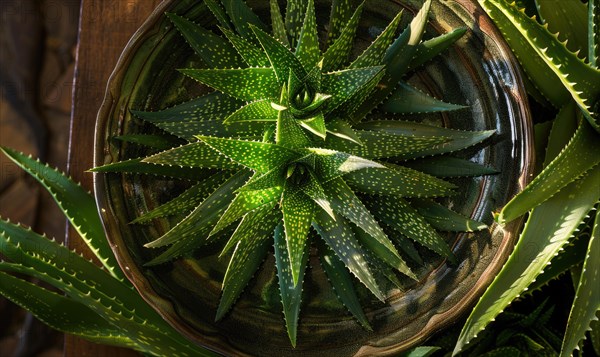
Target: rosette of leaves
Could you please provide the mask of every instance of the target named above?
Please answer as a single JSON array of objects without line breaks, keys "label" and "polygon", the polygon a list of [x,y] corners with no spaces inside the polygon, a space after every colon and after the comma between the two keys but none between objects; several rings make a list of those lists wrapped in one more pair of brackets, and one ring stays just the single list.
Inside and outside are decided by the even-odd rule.
[{"label": "rosette of leaves", "polygon": [[[560,352],[561,357],[571,355],[585,337],[588,330],[595,326],[590,334],[598,336],[598,312],[600,308],[600,273],[599,269],[600,247],[600,218],[596,213],[600,199],[600,141],[598,105],[600,101],[600,71],[598,67],[600,39],[600,1],[550,1],[538,0],[520,1],[528,10],[501,0],[479,0],[481,5],[500,29],[519,61],[529,80],[529,94],[543,105],[556,108],[558,112],[553,120],[536,124],[536,138],[541,168],[534,180],[499,212],[496,218],[499,223],[507,223],[528,212],[527,222],[512,255],[480,300],[464,326],[455,349],[455,354],[466,348],[467,344],[514,300],[530,288],[535,288],[578,265],[582,269],[572,275],[576,277],[576,291]],[[590,233],[581,238],[582,225]],[[593,344],[597,351],[600,344],[595,337]]]},{"label": "rosette of leaves", "polygon": [[[134,115],[189,143],[143,158],[107,165],[94,170],[100,172],[126,171],[181,176],[196,170],[198,182],[178,197],[137,218],[134,223],[145,223],[155,218],[186,213],[166,234],[145,245],[150,248],[167,247],[147,265],[159,265],[222,239],[225,245],[220,256],[229,258],[216,318],[221,319],[230,309],[273,246],[288,336],[295,346],[303,283],[311,246],[316,247],[323,268],[341,301],[365,328],[371,329],[353,286],[353,276],[381,301],[385,300],[387,287],[399,285],[398,273],[417,280],[399,249],[420,260],[409,238],[454,263],[454,257],[448,243],[435,230],[474,231],[486,226],[459,215],[430,199],[452,195],[456,187],[440,177],[488,174],[494,171],[469,161],[442,155],[472,146],[490,137],[494,131],[469,132],[398,120],[396,113],[430,113],[463,108],[433,98],[401,81],[402,76],[442,52],[466,31],[462,29],[422,42],[431,1],[427,1],[405,30],[399,31],[402,14],[398,14],[370,45],[357,56],[351,56],[363,5],[353,8],[350,1],[333,1],[326,37],[319,39],[313,0],[288,0],[284,17],[277,1],[270,1],[271,29],[242,1],[205,1],[218,23],[218,31],[208,30],[176,14],[166,14],[207,67],[179,71],[215,91],[182,104],[157,112],[133,111]],[[155,137],[132,136],[121,139],[153,144]]]}]

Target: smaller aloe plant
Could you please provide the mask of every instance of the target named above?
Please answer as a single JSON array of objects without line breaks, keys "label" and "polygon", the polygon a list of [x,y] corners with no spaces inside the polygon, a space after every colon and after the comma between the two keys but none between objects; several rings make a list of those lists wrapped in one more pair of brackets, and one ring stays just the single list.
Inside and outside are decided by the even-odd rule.
[{"label": "smaller aloe plant", "polygon": [[[0,294],[29,311],[40,320],[53,328],[94,342],[131,348],[153,356],[217,356],[212,352],[192,344],[165,322],[163,318],[146,303],[125,278],[119,267],[104,235],[93,197],[81,187],[56,170],[18,152],[5,148],[0,148],[6,155],[40,182],[49,192],[96,257],[103,264],[101,268],[60,244],[19,225],[0,219],[0,251],[4,260],[0,261]],[[60,291],[59,293],[27,281],[22,277],[30,277],[46,283]]]},{"label": "smaller aloe plant", "polygon": [[[319,42],[314,1],[288,0],[284,18],[276,1],[270,1],[272,31],[241,1],[204,1],[218,22],[221,36],[173,13],[167,15],[208,68],[179,70],[185,75],[216,91],[159,112],[132,111],[134,115],[189,143],[147,157],[101,166],[93,171],[154,173],[174,177],[188,177],[192,171],[199,182],[178,197],[134,220],[142,224],[158,217],[188,214],[167,232],[145,246],[152,248],[168,247],[147,264],[151,266],[164,263],[224,237],[226,241],[221,256],[230,257],[216,318],[221,319],[232,307],[273,245],[282,303],[289,338],[295,346],[302,290],[310,246],[317,246],[322,266],[341,301],[365,328],[371,329],[353,287],[352,274],[379,300],[386,300],[385,286],[399,286],[397,272],[417,280],[400,251],[416,252],[404,235],[452,262],[454,258],[449,245],[435,230],[472,231],[486,227],[436,203],[430,199],[452,195],[456,186],[436,176],[464,176],[494,173],[490,169],[465,160],[440,155],[470,147],[490,137],[494,131],[466,132],[399,120],[393,115],[408,112],[428,113],[463,108],[430,97],[400,81],[403,75],[443,51],[464,33],[464,28],[422,43],[431,1],[427,0],[408,27],[397,36],[402,13],[397,15],[373,42],[359,55],[349,61],[364,4],[352,9],[349,1],[333,1],[327,36]],[[148,137],[135,137],[136,142],[155,142]]]},{"label": "smaller aloe plant", "polygon": [[[479,0],[480,3],[501,30],[531,82],[531,95],[560,109],[551,126],[545,151],[541,150],[544,168],[527,187],[503,208],[496,218],[501,223],[507,223],[530,211],[527,221],[520,238],[509,260],[484,294],[464,326],[455,349],[456,354],[509,304],[529,287],[540,287],[536,279],[547,281],[578,263],[583,264],[566,331],[560,351],[561,357],[570,355],[584,337],[600,308],[600,276],[599,272],[600,242],[599,215],[596,214],[591,233],[584,241],[586,248],[574,256],[573,249],[564,249],[570,253],[560,253],[568,243],[574,241],[580,226],[597,209],[600,198],[600,133],[599,128],[600,72],[598,68],[600,37],[600,1],[590,0],[587,5],[579,1],[548,2],[539,0],[525,2],[534,5],[528,7],[540,15],[541,24],[535,17],[531,18],[514,4],[499,0]],[[571,21],[574,17],[587,18],[587,27],[584,21]],[[547,125],[541,124],[535,129],[541,133]],[[568,38],[571,42],[560,42],[559,37]],[[587,57],[587,63],[579,57]],[[558,267],[548,266],[551,262]],[[538,138],[547,136],[542,133]]]}]

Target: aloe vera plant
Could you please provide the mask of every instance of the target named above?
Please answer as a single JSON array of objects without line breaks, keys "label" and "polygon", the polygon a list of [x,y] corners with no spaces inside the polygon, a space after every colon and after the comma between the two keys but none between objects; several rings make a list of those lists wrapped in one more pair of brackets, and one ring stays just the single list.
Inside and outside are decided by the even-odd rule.
[{"label": "aloe vera plant", "polygon": [[[580,226],[598,206],[600,198],[600,144],[598,104],[600,100],[600,72],[598,68],[598,48],[600,40],[600,1],[590,0],[587,4],[577,1],[563,1],[559,2],[535,1],[539,19],[530,17],[516,5],[500,0],[479,0],[482,6],[501,30],[532,83],[531,90],[534,97],[540,96],[560,110],[552,124],[546,147],[543,169],[528,186],[502,209],[496,219],[501,223],[509,222],[529,211],[527,222],[511,257],[480,300],[464,326],[455,349],[456,354],[509,304],[530,286],[539,288],[536,278],[546,281],[579,262],[584,266],[578,277],[578,284],[560,354],[564,356],[571,355],[585,335],[600,308],[598,265],[600,250],[598,246],[598,214],[583,251],[573,256],[561,252],[573,238]],[[571,21],[570,16],[588,17],[586,22]],[[561,268],[547,267],[556,260]],[[561,38],[571,40],[575,43],[561,42]],[[570,265],[562,263],[574,260]]]},{"label": "aloe vera plant", "polygon": [[[61,173],[25,155],[7,148],[2,148],[3,153],[34,177],[47,189],[94,254],[102,264],[101,268],[60,244],[19,225],[0,219],[0,251],[4,259],[0,263],[0,293],[22,307],[53,328],[99,343],[127,347],[155,356],[211,356],[215,354],[191,343],[164,321],[162,317],[147,304],[124,277],[107,243],[96,208],[95,201],[89,193]],[[59,291],[59,293],[27,281],[23,277],[31,277],[46,283]]]},{"label": "aloe vera plant", "polygon": [[[177,14],[166,14],[207,67],[183,69],[179,72],[215,90],[209,94],[157,112],[132,110],[133,115],[187,142],[144,158],[114,163],[93,169],[98,173],[125,172],[151,173],[177,177],[195,170],[197,183],[179,197],[136,218],[134,223],[146,223],[157,217],[181,215],[182,219],[162,236],[145,245],[149,248],[164,248],[146,265],[153,266],[169,262],[202,246],[224,239],[221,257],[229,260],[216,317],[218,321],[229,311],[273,246],[284,316],[290,341],[295,347],[303,283],[311,246],[317,249],[321,264],[340,300],[365,328],[371,329],[353,286],[353,276],[381,301],[386,299],[386,287],[399,285],[397,273],[417,279],[400,251],[408,249],[404,235],[454,263],[455,259],[449,245],[435,229],[471,231],[486,227],[437,204],[430,199],[452,195],[456,187],[440,177],[489,174],[495,171],[468,161],[443,155],[478,144],[493,135],[493,130],[469,132],[398,120],[396,114],[411,112],[429,113],[459,109],[463,106],[438,101],[401,81],[403,75],[447,48],[466,31],[462,29],[422,42],[431,2],[427,0],[408,26],[398,34],[402,13],[398,14],[358,56],[351,55],[363,5],[353,8],[350,1],[333,1],[327,35],[319,39],[313,0],[288,0],[284,17],[277,1],[270,1],[271,29],[243,2],[204,1],[215,17],[219,29],[208,30]],[[134,141],[154,145],[155,138],[136,136]]]}]

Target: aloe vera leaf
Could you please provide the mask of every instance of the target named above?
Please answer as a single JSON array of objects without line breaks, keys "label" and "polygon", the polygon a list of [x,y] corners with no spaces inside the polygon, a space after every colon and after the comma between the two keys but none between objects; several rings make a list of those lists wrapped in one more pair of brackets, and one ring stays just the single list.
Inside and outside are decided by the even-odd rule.
[{"label": "aloe vera leaf", "polygon": [[450,183],[435,177],[411,169],[396,165],[386,164],[386,168],[369,168],[362,170],[351,172],[344,176],[344,179],[350,186],[359,191],[369,194],[392,195],[404,197],[436,197],[452,195],[456,186]]},{"label": "aloe vera leaf", "polygon": [[353,275],[371,291],[379,300],[384,301],[385,299],[377,284],[375,279],[372,274],[364,257],[364,251],[356,239],[348,222],[341,216],[335,213],[335,218],[332,218],[329,214],[322,210],[317,210],[315,214],[313,225],[319,234]]},{"label": "aloe vera leaf", "polygon": [[369,323],[367,318],[362,309],[354,287],[352,277],[343,263],[332,249],[325,244],[319,244],[319,248],[320,262],[337,296],[348,310],[366,330],[373,331]]},{"label": "aloe vera leaf", "polygon": [[234,69],[180,69],[179,71],[193,79],[231,96],[240,100],[250,101],[264,99],[272,99],[278,97],[278,82],[273,69],[269,68],[251,67],[252,68]]},{"label": "aloe vera leaf", "polygon": [[269,171],[273,168],[289,162],[300,157],[299,153],[295,151],[279,145],[269,143],[239,140],[226,138],[199,136],[200,140],[230,159],[254,170],[258,172],[264,173]]},{"label": "aloe vera leaf", "polygon": [[273,33],[274,37],[285,46],[289,48],[290,47],[286,29],[279,5],[277,0],[270,0],[270,10],[271,18]]},{"label": "aloe vera leaf", "polygon": [[315,135],[325,140],[327,131],[325,124],[325,119],[323,113],[318,113],[317,115],[311,118],[299,121],[300,125],[301,126]]},{"label": "aloe vera leaf", "polygon": [[[311,141],[300,126],[299,122],[295,119],[290,110],[280,110],[278,113],[275,136],[275,141],[278,146],[280,146],[292,149],[303,148],[310,145]],[[288,95],[284,86],[282,93],[282,98]]]},{"label": "aloe vera leaf", "polygon": [[542,0],[536,0],[535,3],[539,14],[543,24],[547,24],[547,28],[549,32],[557,34],[562,40],[568,40],[565,44],[568,49],[573,52],[579,52],[579,55],[583,58],[587,57],[588,38],[587,33],[587,25],[588,12],[585,3],[578,1],[566,1],[550,2]]},{"label": "aloe vera leaf", "polygon": [[235,68],[243,65],[243,61],[236,50],[228,41],[184,17],[171,13],[166,13],[166,15],[177,28],[186,41],[190,46],[210,68]]},{"label": "aloe vera leaf", "polygon": [[124,142],[142,145],[151,148],[159,150],[164,150],[183,144],[180,140],[171,138],[163,135],[157,135],[135,134],[126,135],[116,136],[111,138],[117,140]]},{"label": "aloe vera leaf", "polygon": [[349,68],[359,68],[373,66],[380,64],[388,48],[392,42],[396,34],[403,12],[400,11],[377,38],[350,64]]},{"label": "aloe vera leaf", "polygon": [[467,32],[467,27],[460,27],[462,28],[457,28],[447,33],[422,42],[417,45],[412,59],[407,70],[410,71],[421,66],[451,46]]},{"label": "aloe vera leaf", "polygon": [[202,201],[228,178],[231,177],[231,173],[227,172],[219,172],[215,174],[189,188],[175,198],[143,214],[130,223],[145,223],[150,221],[155,218],[164,217],[180,214],[187,214],[201,203]]},{"label": "aloe vera leaf", "polygon": [[[418,281],[417,277],[398,253],[394,247],[394,252],[390,255],[390,244],[393,248],[393,244],[386,236],[382,243],[380,239],[372,239],[375,238],[361,228],[359,229],[354,229],[354,233],[357,240],[366,250],[366,259],[369,263],[370,268],[376,277],[379,274],[384,276],[396,286],[400,286],[399,281],[395,275],[394,270],[398,271],[416,281]],[[379,284],[380,288],[383,285]]]},{"label": "aloe vera leaf", "polygon": [[290,42],[291,48],[296,48],[302,28],[308,4],[308,0],[290,0],[287,1],[285,17],[285,24]]},{"label": "aloe vera leaf", "polygon": [[[243,170],[234,175],[222,184],[207,197],[185,218],[163,235],[155,240],[145,244],[145,247],[153,248],[160,247],[171,244],[181,240],[190,240],[192,236],[198,237],[193,241],[206,243],[208,239],[208,235],[213,225],[217,223],[221,215],[235,196],[235,190],[241,186],[249,177],[249,173],[245,170]],[[154,261],[148,264],[153,265]]]},{"label": "aloe vera leaf", "polygon": [[[413,136],[413,140],[418,142],[429,139],[429,144],[424,144],[423,147],[415,145],[403,151],[398,152],[396,151],[385,157],[396,157],[400,159],[410,159],[453,152],[467,148],[477,144],[491,137],[495,132],[494,130],[472,131],[466,131],[451,129],[419,123],[405,121],[385,120],[378,120],[358,124],[354,129],[360,129],[378,134],[396,135],[400,137]],[[365,146],[376,145],[376,143],[370,143]]]},{"label": "aloe vera leaf", "polygon": [[431,113],[435,112],[456,110],[466,108],[466,106],[448,103],[442,101],[432,97],[411,86],[406,83],[401,81],[398,85],[396,89],[386,101],[381,105],[381,110],[391,113]]},{"label": "aloe vera leaf", "polygon": [[[189,168],[215,168],[228,170],[239,168],[239,165],[222,155],[204,142],[196,142],[184,145],[149,156],[143,159],[142,163],[165,166],[170,168],[179,166]],[[99,168],[94,169],[96,172]],[[102,167],[105,171],[105,166]]]},{"label": "aloe vera leaf", "polygon": [[439,234],[428,223],[425,219],[402,198],[390,196],[379,196],[367,201],[371,203],[369,206],[374,215],[389,226],[411,239],[417,242],[449,260],[452,264],[456,263],[456,259],[449,246]]},{"label": "aloe vera leaf", "polygon": [[290,71],[300,78],[304,78],[307,74],[299,59],[287,48],[269,34],[255,27],[251,27],[256,37],[259,41],[271,63],[272,70],[275,74],[279,87],[288,80]]},{"label": "aloe vera leaf", "polygon": [[119,280],[124,281],[124,276],[104,235],[104,230],[93,197],[79,185],[58,171],[41,162],[9,148],[0,147],[1,151],[11,160],[41,183],[44,188],[50,193],[60,208],[89,248],[111,275]]},{"label": "aloe vera leaf", "polygon": [[316,65],[320,58],[319,40],[318,37],[316,20],[314,0],[308,0],[305,16],[301,32],[300,32],[295,54],[305,68],[312,68]]},{"label": "aloe vera leaf", "polygon": [[242,292],[264,259],[269,248],[273,232],[278,220],[280,219],[280,215],[275,213],[272,209],[256,210],[244,218],[230,239],[236,242],[235,249],[229,262],[222,286],[223,292],[218,306],[215,320],[218,321],[226,314]]},{"label": "aloe vera leaf", "polygon": [[[392,240],[396,242],[396,246],[402,251],[411,259],[419,265],[423,265],[424,263],[413,241],[401,234],[393,234],[389,236],[393,239]],[[380,223],[383,227],[391,230],[393,228],[389,228],[381,219]]]},{"label": "aloe vera leaf", "polygon": [[333,93],[332,98],[328,101],[325,109],[325,113],[331,112],[343,103],[350,99],[364,87],[369,86],[371,79],[378,77],[383,70],[384,66],[376,66],[372,67],[369,67],[353,69],[349,69],[333,72],[325,73],[322,78],[322,82],[323,92],[328,93]]},{"label": "aloe vera leaf", "polygon": [[355,35],[363,8],[363,2],[356,9],[350,19],[346,23],[341,33],[331,45],[327,49],[323,55],[322,60],[323,63],[322,68],[324,72],[327,72],[338,69],[346,63],[351,52],[355,36]]},{"label": "aloe vera leaf", "polygon": [[266,54],[262,51],[260,47],[240,36],[236,34],[232,31],[228,29],[221,27],[219,28],[236,49],[246,64],[251,67],[268,67],[270,63]]},{"label": "aloe vera leaf", "polygon": [[330,13],[329,20],[329,24],[327,28],[327,35],[325,40],[327,49],[341,34],[344,28],[354,13],[352,0],[332,0]]},{"label": "aloe vera leaf", "polygon": [[561,349],[561,356],[570,356],[579,343],[584,337],[586,332],[590,327],[591,321],[596,319],[596,312],[600,310],[600,269],[600,215],[596,214],[594,225],[588,246],[581,275],[573,303],[571,309],[563,343]]},{"label": "aloe vera leaf", "polygon": [[221,27],[231,30],[233,28],[228,16],[220,1],[218,0],[204,0],[204,2],[219,23]]},{"label": "aloe vera leaf", "polygon": [[281,203],[281,210],[283,214],[283,222],[285,231],[286,253],[290,268],[289,271],[293,281],[293,286],[297,285],[303,272],[305,263],[304,259],[306,242],[315,211],[315,204],[311,198],[305,195],[303,191],[286,186],[283,192]]},{"label": "aloe vera leaf", "polygon": [[403,166],[437,177],[454,177],[477,176],[490,175],[499,173],[500,172],[490,167],[485,166],[469,160],[447,156],[442,156],[440,157],[424,158],[419,160],[403,162]]},{"label": "aloe vera leaf", "polygon": [[582,120],[576,134],[562,152],[520,193],[515,196],[502,210],[497,218],[499,223],[504,223],[509,222],[525,213],[529,210],[537,206],[554,195],[565,186],[576,179],[589,170],[600,163],[600,145],[599,134],[593,130],[587,121]]},{"label": "aloe vera leaf", "polygon": [[[107,306],[102,303],[108,301],[104,299],[99,300],[95,297],[99,292],[90,286],[85,291],[81,291],[60,279],[52,277],[44,272],[20,265],[0,262],[0,270],[28,275],[41,280],[62,290],[74,301],[84,305],[91,309],[102,318],[120,327],[123,335],[136,343],[138,350],[156,355],[171,355],[183,356],[184,354],[193,355],[202,354],[202,350],[196,349],[190,345],[181,343],[183,339],[172,331],[170,328],[163,326],[156,326],[151,322],[140,318],[135,315],[130,317],[123,314],[123,309],[117,309],[118,303],[114,300]],[[169,347],[177,344],[177,352],[173,352]],[[163,320],[158,318],[157,322]],[[79,281],[76,279],[70,282]]]},{"label": "aloe vera leaf", "polygon": [[161,164],[155,164],[143,161],[145,158],[137,158],[108,164],[90,169],[91,172],[108,173],[146,174],[190,180],[195,181],[206,173],[206,169],[199,167],[170,166]]},{"label": "aloe vera leaf", "polygon": [[427,199],[410,199],[411,206],[415,208],[428,222],[431,225],[438,230],[456,232],[474,232],[487,228],[487,225],[481,222],[469,218],[455,212],[442,205]]},{"label": "aloe vera leaf", "polygon": [[[135,310],[137,315],[149,319],[159,318],[157,313],[146,304],[129,283],[119,281],[97,266],[64,246],[37,234],[29,229],[0,220],[0,250],[4,256],[15,263],[60,277],[67,282],[73,280],[73,284],[78,284],[80,280],[85,280],[85,284],[93,287],[101,292],[110,292],[111,296],[107,304],[114,300],[120,304],[129,311]],[[121,309],[121,305],[116,308]]]},{"label": "aloe vera leaf", "polygon": [[314,167],[315,173],[321,182],[325,183],[342,175],[358,170],[369,168],[383,168],[384,166],[376,162],[359,157],[350,155],[346,153],[326,149],[314,148],[309,148],[308,151],[314,154],[313,158],[315,159]]},{"label": "aloe vera leaf", "polygon": [[564,247],[564,250],[552,259],[552,264],[546,267],[543,271],[528,288],[528,293],[532,293],[547,285],[551,281],[558,278],[562,274],[577,266],[582,264],[587,252],[588,244],[588,240],[582,238],[578,238]]},{"label": "aloe vera leaf", "polygon": [[594,352],[598,355],[600,355],[600,313],[596,313],[597,320],[593,321],[590,325],[591,325],[591,329],[589,332],[592,347]]},{"label": "aloe vera leaf", "polygon": [[28,311],[45,324],[56,330],[74,335],[97,343],[106,344],[136,349],[136,343],[123,334],[121,330],[100,317],[85,305],[75,302],[71,299],[0,271],[0,294]]},{"label": "aloe vera leaf", "polygon": [[377,158],[396,157],[414,156],[412,152],[423,153],[433,152],[434,148],[444,145],[449,139],[444,136],[415,136],[411,134],[399,134],[391,133],[379,130],[353,130],[363,144],[358,144],[352,141],[343,139],[332,135],[327,137],[323,146],[327,148],[369,159]]},{"label": "aloe vera leaf", "polygon": [[354,228],[353,230],[359,243],[365,247],[365,258],[369,263],[369,267],[375,278],[379,287],[382,292],[387,292],[393,289],[402,289],[402,284],[395,271],[400,271],[406,275],[409,276],[415,280],[417,279],[408,266],[404,264],[398,269],[392,267],[379,257],[367,244],[372,244],[372,240],[370,236],[360,229]]},{"label": "aloe vera leaf", "polygon": [[600,3],[596,0],[588,1],[588,57],[590,65],[598,68],[600,61]]},{"label": "aloe vera leaf", "polygon": [[[567,49],[557,38],[541,25],[520,11],[514,6],[503,1],[491,0],[478,0],[481,5],[494,21],[501,31],[522,65],[524,69],[537,85],[539,90],[557,107],[562,106],[571,97],[576,101],[590,123],[596,130],[600,130],[598,119],[594,119],[590,109],[594,102],[600,95],[600,70],[588,65]],[[559,81],[563,86],[555,85]]]},{"label": "aloe vera leaf", "polygon": [[329,133],[337,137],[342,139],[351,141],[359,145],[362,145],[360,138],[354,130],[350,124],[343,120],[336,119],[328,123],[326,129],[327,133]]},{"label": "aloe vera leaf", "polygon": [[239,109],[229,116],[224,120],[224,124],[229,124],[238,122],[257,121],[276,121],[279,113],[271,104],[271,100],[260,100],[251,102],[244,106]]},{"label": "aloe vera leaf", "polygon": [[293,271],[290,267],[291,263],[291,254],[286,243],[286,236],[283,232],[284,230],[281,223],[275,228],[274,235],[274,245],[277,273],[279,281],[279,287],[287,331],[288,335],[293,347],[296,347],[298,321],[301,304],[303,279],[308,259],[307,248],[303,244],[299,264],[298,278],[293,278]]},{"label": "aloe vera leaf", "polygon": [[301,187],[301,190],[309,197],[319,206],[333,218],[334,218],[333,210],[330,202],[323,188],[313,172],[309,170],[310,176],[309,181]]},{"label": "aloe vera leaf", "polygon": [[258,209],[263,206],[279,201],[282,196],[282,187],[273,187],[268,189],[239,192],[230,204],[210,233],[212,235],[225,228],[251,211]]},{"label": "aloe vera leaf", "polygon": [[[434,346],[420,346],[412,349],[400,355],[400,357],[428,357],[430,356],[437,351],[440,350],[440,347]],[[517,356],[512,356],[515,357]]]},{"label": "aloe vera leaf", "polygon": [[590,210],[600,199],[596,183],[600,181],[600,165],[570,184],[545,202],[532,210],[520,237],[507,262],[483,295],[469,317],[462,330],[454,350],[454,354],[459,352],[513,300],[521,294],[541,272],[563,245],[567,243],[574,231]]},{"label": "aloe vera leaf", "polygon": [[247,5],[244,0],[221,0],[228,15],[238,33],[248,40],[253,39],[253,33],[249,26],[254,26],[267,31],[267,27],[253,11]]},{"label": "aloe vera leaf", "polygon": [[389,96],[392,91],[401,78],[406,72],[418,45],[421,41],[427,22],[429,12],[431,5],[431,0],[426,0],[421,8],[409,25],[392,44],[388,49],[384,57],[383,62],[385,66],[385,73],[377,90],[372,93],[353,114],[351,121],[358,122]]},{"label": "aloe vera leaf", "polygon": [[391,266],[410,276],[410,270],[405,263],[400,257],[395,247],[384,232],[377,221],[361,201],[354,193],[351,188],[346,185],[343,179],[338,178],[328,182],[324,190],[334,210],[346,218],[371,236],[369,245],[364,245],[375,253],[383,260]]},{"label": "aloe vera leaf", "polygon": [[577,122],[577,109],[575,101],[570,101],[562,107],[553,121],[550,133],[547,137],[548,142],[546,148],[543,163],[544,168],[548,166],[565,148],[573,137],[576,132],[578,127]]},{"label": "aloe vera leaf", "polygon": [[247,183],[238,190],[240,192],[258,190],[268,189],[274,187],[283,187],[285,183],[285,173],[287,168],[285,164],[280,166],[276,167],[268,172],[263,174],[259,173],[254,175]]},{"label": "aloe vera leaf", "polygon": [[214,92],[160,111],[151,111],[147,112],[134,110],[130,111],[135,116],[153,124],[166,131],[174,135],[189,141],[195,141],[194,135],[205,133],[208,135],[214,135],[219,134],[227,136],[250,136],[262,134],[262,126],[245,123],[241,125],[229,126],[224,126],[222,122],[224,118],[230,115],[244,105],[243,101],[238,100],[219,92]]}]

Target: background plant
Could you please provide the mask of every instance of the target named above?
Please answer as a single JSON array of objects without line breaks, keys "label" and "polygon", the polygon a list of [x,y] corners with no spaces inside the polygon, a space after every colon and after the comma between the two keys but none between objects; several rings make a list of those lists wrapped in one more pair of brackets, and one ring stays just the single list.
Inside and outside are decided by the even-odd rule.
[{"label": "background plant", "polygon": [[[592,0],[585,4],[579,1],[523,1],[511,4],[502,0],[481,0],[480,3],[501,30],[516,56],[529,80],[529,93],[539,102],[559,109],[555,120],[544,122],[545,118],[537,118],[536,143],[542,170],[528,187],[504,207],[496,219],[501,223],[506,223],[529,211],[527,222],[512,255],[500,273],[484,294],[464,326],[454,351],[458,353],[509,304],[531,287],[538,287],[575,266],[580,272],[572,274],[577,288],[559,355],[568,356],[573,352],[597,318],[600,302],[599,280],[600,258],[598,215],[591,221],[600,199],[600,144],[598,104],[600,100],[600,72],[598,68],[600,33],[600,16],[599,1]],[[573,244],[583,225],[590,234],[583,236],[584,243]],[[598,331],[592,331],[593,343],[598,344]],[[577,250],[572,247],[584,244],[587,249]],[[526,6],[529,14],[518,6]]]}]

